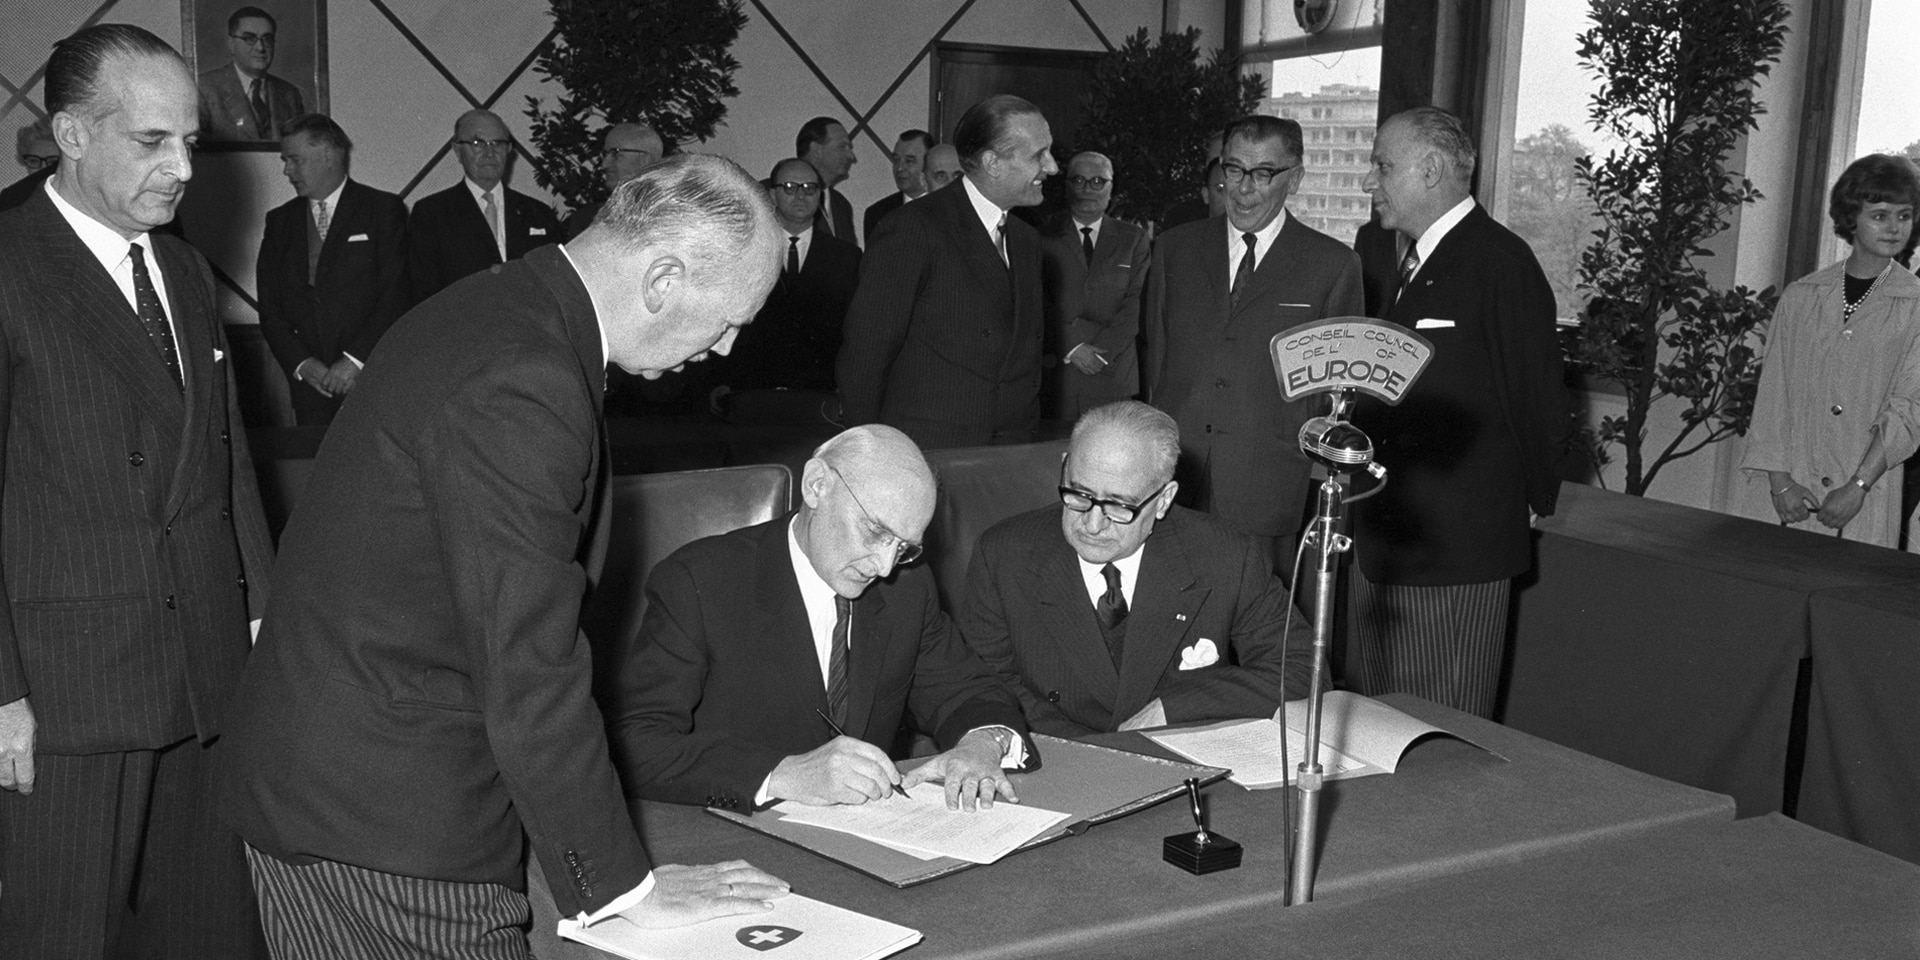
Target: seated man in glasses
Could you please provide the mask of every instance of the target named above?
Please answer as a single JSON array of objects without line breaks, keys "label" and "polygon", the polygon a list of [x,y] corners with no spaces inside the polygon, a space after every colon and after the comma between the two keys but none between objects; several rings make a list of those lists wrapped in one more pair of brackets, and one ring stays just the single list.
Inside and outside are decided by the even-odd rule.
[{"label": "seated man in glasses", "polygon": [[454,153],[465,175],[459,183],[415,202],[408,223],[408,270],[413,302],[421,302],[454,282],[498,264],[518,259],[534,248],[564,241],[558,218],[547,204],[507,186],[515,145],[504,123],[491,111],[474,108],[457,119],[453,139]]},{"label": "seated man in glasses", "polygon": [[1123,401],[1092,409],[1077,421],[1062,469],[1060,504],[1012,517],[987,531],[973,554],[959,623],[968,645],[1018,691],[1032,730],[1066,737],[1190,721],[1270,716],[1285,698],[1305,696],[1311,661],[1311,622],[1296,610],[1258,543],[1208,516],[1174,505],[1180,438],[1172,417],[1141,402]]},{"label": "seated man in glasses", "polygon": [[[659,563],[648,578],[646,610],[634,649],[615,656],[609,703],[611,749],[629,795],[747,811],[781,799],[819,805],[864,803],[928,780],[944,782],[949,807],[990,806],[994,799],[1018,800],[1005,772],[1037,761],[1016,698],[970,653],[940,608],[930,572],[912,564],[935,505],[935,481],[918,448],[898,429],[871,424],[845,431],[818,448],[803,469],[800,510],[788,517],[693,542]],[[904,713],[944,751],[902,776],[888,753]]]}]

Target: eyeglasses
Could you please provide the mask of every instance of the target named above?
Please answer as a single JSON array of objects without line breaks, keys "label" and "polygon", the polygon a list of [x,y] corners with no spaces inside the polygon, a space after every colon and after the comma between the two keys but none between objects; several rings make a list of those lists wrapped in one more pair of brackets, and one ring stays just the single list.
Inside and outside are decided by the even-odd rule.
[{"label": "eyeglasses", "polygon": [[822,186],[818,183],[807,183],[787,181],[774,184],[776,188],[788,193],[796,193],[806,196],[812,196],[818,193]]},{"label": "eyeglasses", "polygon": [[1078,513],[1086,513],[1098,507],[1105,518],[1116,524],[1125,525],[1133,523],[1144,509],[1163,493],[1172,482],[1171,478],[1152,493],[1136,503],[1100,498],[1065,484],[1065,463],[1062,467],[1062,484],[1057,488],[1063,506]]},{"label": "eyeglasses", "polygon": [[1227,184],[1236,184],[1250,176],[1257,187],[1267,187],[1275,177],[1298,168],[1300,164],[1296,164],[1281,168],[1267,167],[1245,168],[1235,163],[1223,162],[1219,168]]},{"label": "eyeglasses", "polygon": [[604,158],[611,160],[623,155],[632,154],[648,160],[653,159],[654,155],[652,151],[635,148],[606,147],[601,153]]},{"label": "eyeglasses", "polygon": [[[905,540],[892,532],[874,518],[854,492],[852,486],[832,464],[822,461],[839,479],[867,521],[870,529],[865,535],[866,547],[876,551],[885,547],[888,541],[893,541],[894,565],[907,565],[919,558],[923,550],[922,544]],[[872,533],[878,530],[878,537]]]},{"label": "eyeglasses", "polygon": [[455,139],[452,143],[480,152],[495,152],[507,150],[513,142],[509,139],[487,139],[475,138],[464,140]]},{"label": "eyeglasses", "polygon": [[1109,178],[1101,177],[1067,176],[1066,182],[1074,187],[1100,189],[1112,182]]},{"label": "eyeglasses", "polygon": [[230,38],[240,41],[245,45],[251,47],[256,46],[270,48],[276,46],[276,37],[273,33],[259,34],[246,33],[248,34],[229,34]]},{"label": "eyeglasses", "polygon": [[22,154],[20,160],[28,170],[35,171],[56,168],[61,158],[59,154],[48,156],[41,156],[29,154]]}]

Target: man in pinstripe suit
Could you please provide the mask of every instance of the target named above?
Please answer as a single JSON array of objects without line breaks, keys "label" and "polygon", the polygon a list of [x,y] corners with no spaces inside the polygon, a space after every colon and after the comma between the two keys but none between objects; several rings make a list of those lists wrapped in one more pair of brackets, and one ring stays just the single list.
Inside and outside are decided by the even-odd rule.
[{"label": "man in pinstripe suit", "polygon": [[0,544],[8,615],[0,625],[0,953],[19,958],[245,957],[262,946],[239,842],[211,813],[207,752],[249,650],[248,622],[264,607],[269,540],[235,399],[208,264],[185,243],[150,231],[170,221],[189,177],[198,120],[193,76],[172,48],[140,28],[106,23],[57,43],[46,73],[47,104],[63,161],[49,186],[0,219]]}]

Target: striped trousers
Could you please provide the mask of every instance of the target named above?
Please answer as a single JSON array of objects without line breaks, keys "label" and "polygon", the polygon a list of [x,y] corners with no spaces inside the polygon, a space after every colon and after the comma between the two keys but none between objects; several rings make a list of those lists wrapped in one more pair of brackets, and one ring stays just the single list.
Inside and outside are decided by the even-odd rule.
[{"label": "striped trousers", "polygon": [[1347,689],[1369,696],[1398,692],[1408,693],[1490,720],[1496,709],[1505,648],[1511,580],[1448,586],[1408,586],[1370,583],[1355,563],[1351,568],[1351,613],[1345,678]]},{"label": "striped trousers", "polygon": [[404,877],[326,860],[304,865],[288,864],[248,846],[246,851],[268,944],[274,960],[530,960],[527,929],[530,917],[527,896],[505,886]]}]

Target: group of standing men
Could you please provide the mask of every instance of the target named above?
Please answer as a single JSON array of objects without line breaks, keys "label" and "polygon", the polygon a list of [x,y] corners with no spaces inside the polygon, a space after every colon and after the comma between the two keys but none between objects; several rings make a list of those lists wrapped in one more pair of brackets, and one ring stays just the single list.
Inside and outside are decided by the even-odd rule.
[{"label": "group of standing men", "polygon": [[[297,380],[358,395],[340,414],[268,578],[269,546],[205,259],[160,234],[185,191],[199,122],[195,80],[175,51],[142,29],[106,23],[58,43],[45,78],[59,169],[18,209],[0,216],[0,452],[6,466],[0,544],[9,613],[0,644],[0,938],[29,956],[236,956],[258,951],[263,928],[279,957],[330,957],[386,945],[524,958],[523,853],[539,866],[561,915],[662,925],[765,909],[786,885],[749,865],[651,866],[621,794],[610,749],[577,616],[606,550],[609,479],[602,394],[608,363],[648,378],[728,348],[778,282],[791,234],[763,186],[726,161],[689,155],[623,182],[577,238],[515,259],[512,193],[495,193],[508,144],[496,117],[466,115],[455,133],[467,179],[415,208],[414,224],[480,220],[479,259],[508,264],[432,297],[386,329],[373,367],[347,337],[290,365]],[[958,649],[923,575],[890,576],[917,553],[933,500],[920,446],[1016,441],[1032,435],[1041,383],[1043,245],[1138,278],[1137,242],[1092,212],[1111,168],[1075,158],[1075,232],[1046,239],[1006,211],[1036,202],[1055,166],[1047,122],[1026,100],[994,96],[967,113],[953,138],[961,176],[878,220],[838,361],[852,432],[808,462],[800,515],[684,556],[688,582],[654,587],[659,610],[707,608],[717,625],[742,612],[704,597],[702,569],[737,570],[746,550],[801,577],[788,609],[811,625],[820,679],[805,698],[844,718],[900,715],[850,678],[886,675],[869,650],[907,656],[909,708],[941,737],[949,803],[1012,796],[1001,770],[1031,762],[1027,724],[1098,729],[1182,719],[1193,704],[1278,688],[1284,674],[1206,674],[1242,658],[1239,624],[1258,621],[1268,645],[1286,606],[1249,534],[1276,505],[1220,487],[1242,469],[1292,471],[1291,409],[1261,421],[1240,407],[1271,401],[1266,338],[1295,322],[1354,312],[1360,285],[1355,256],[1284,215],[1302,161],[1297,125],[1255,117],[1228,128],[1222,155],[1229,212],[1167,233],[1154,248],[1143,298],[1145,404],[1103,404],[1084,416],[1062,470],[1061,506],[1006,524],[982,546]],[[1528,515],[1552,510],[1552,454],[1562,420],[1550,295],[1529,252],[1468,197],[1472,147],[1450,114],[1416,109],[1382,125],[1368,182],[1386,226],[1407,240],[1386,319],[1430,332],[1436,361],[1401,407],[1360,411],[1395,484],[1359,512],[1361,692],[1405,689],[1478,711],[1483,658],[1457,654],[1459,626],[1504,616],[1504,581],[1523,566]],[[334,127],[313,124],[282,143],[298,201],[278,217],[291,287],[374,239],[354,218]],[[708,802],[882,794],[900,774],[838,739],[739,766]],[[1017,591],[1059,577],[1097,614],[1085,640],[1112,668],[1084,690],[1032,639],[1058,598]],[[751,683],[715,676],[674,687],[667,668],[645,669],[622,737],[641,737],[645,718],[736,689],[744,712],[767,708]],[[1157,638],[1148,622],[1236,579],[1246,584],[1212,638]],[[1064,359],[1091,378],[1124,361],[1129,340],[1083,324]],[[972,664],[974,656],[1020,679],[1020,710]],[[1187,514],[1172,501],[1191,487],[1220,517]],[[1164,645],[1153,669],[1129,664],[1127,650]],[[912,672],[919,661],[942,667],[940,686]]]}]

